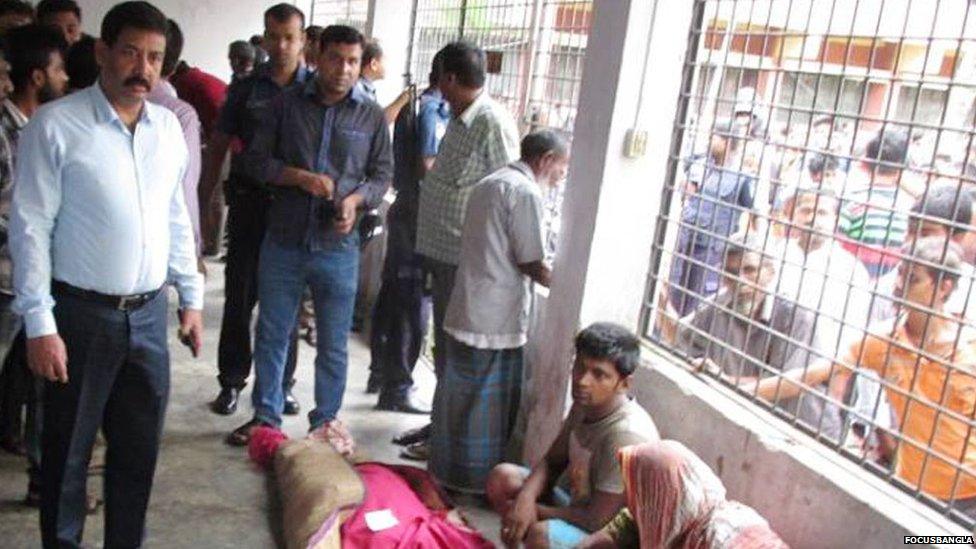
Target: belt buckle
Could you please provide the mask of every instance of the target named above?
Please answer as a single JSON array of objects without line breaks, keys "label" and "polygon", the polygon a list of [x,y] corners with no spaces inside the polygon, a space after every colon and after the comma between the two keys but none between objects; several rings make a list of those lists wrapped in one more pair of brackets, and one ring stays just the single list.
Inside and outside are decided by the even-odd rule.
[{"label": "belt buckle", "polygon": [[118,301],[117,310],[125,312],[128,311],[129,304],[136,301],[137,296],[121,296]]}]

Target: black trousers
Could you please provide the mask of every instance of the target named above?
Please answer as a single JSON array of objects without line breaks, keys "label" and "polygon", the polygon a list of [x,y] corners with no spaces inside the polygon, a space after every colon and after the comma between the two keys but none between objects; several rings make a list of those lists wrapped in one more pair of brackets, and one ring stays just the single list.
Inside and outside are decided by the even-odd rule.
[{"label": "black trousers", "polygon": [[86,488],[89,463],[97,432],[102,428],[107,444],[104,482],[105,520],[105,548],[139,547],[143,542],[145,518],[153,481],[170,384],[169,355],[167,345],[167,298],[166,290],[138,309],[129,312],[55,291],[55,318],[67,351],[68,384],[45,382],[43,401],[41,514],[40,519],[43,544],[47,548],[80,548],[86,514]]},{"label": "black trousers", "polygon": [[401,398],[413,387],[412,373],[422,349],[430,312],[430,298],[424,295],[424,278],[418,268],[416,273],[405,272],[403,277],[384,279],[373,311],[372,330],[370,339],[371,367],[383,382],[380,399]]},{"label": "black trousers", "polygon": [[[234,191],[232,185],[228,193],[228,217],[227,222],[228,248],[225,272],[225,300],[218,351],[218,381],[222,387],[243,388],[251,371],[252,363],[252,319],[258,296],[257,276],[260,250],[266,231],[266,214],[270,205],[270,199],[267,194],[259,192],[243,193]],[[285,387],[289,388],[293,385],[297,359],[298,330],[296,325],[292,333],[283,380]]]},{"label": "black trousers", "polygon": [[444,322],[457,271],[457,266],[431,259],[424,258],[424,267],[431,277],[432,283],[432,301],[434,332],[434,347],[433,351],[435,366],[435,374],[439,380],[446,366],[447,334],[444,330]]}]

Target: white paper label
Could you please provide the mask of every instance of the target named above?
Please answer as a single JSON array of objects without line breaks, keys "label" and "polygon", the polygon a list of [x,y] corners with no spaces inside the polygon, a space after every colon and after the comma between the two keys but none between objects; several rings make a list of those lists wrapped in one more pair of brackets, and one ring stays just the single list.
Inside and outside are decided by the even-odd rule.
[{"label": "white paper label", "polygon": [[368,528],[373,532],[379,532],[396,526],[400,523],[389,508],[370,512],[365,514],[365,520]]}]

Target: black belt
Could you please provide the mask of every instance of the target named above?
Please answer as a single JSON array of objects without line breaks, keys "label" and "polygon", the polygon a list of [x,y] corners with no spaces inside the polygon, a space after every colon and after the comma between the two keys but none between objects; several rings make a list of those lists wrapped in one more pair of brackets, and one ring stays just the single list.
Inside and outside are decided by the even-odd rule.
[{"label": "black belt", "polygon": [[140,308],[157,296],[163,287],[148,292],[121,296],[104,294],[95,291],[83,289],[58,280],[52,280],[52,289],[57,292],[73,296],[87,301],[107,305],[120,311],[129,312]]}]

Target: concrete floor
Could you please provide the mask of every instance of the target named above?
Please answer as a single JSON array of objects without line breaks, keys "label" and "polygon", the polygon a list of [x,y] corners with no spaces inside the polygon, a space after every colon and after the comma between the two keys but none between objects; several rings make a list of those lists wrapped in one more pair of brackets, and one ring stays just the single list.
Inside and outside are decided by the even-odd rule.
[{"label": "concrete floor", "polygon": [[[206,305],[206,334],[202,356],[196,360],[175,340],[175,330],[169,331],[172,357],[172,390],[158,469],[149,512],[146,548],[266,548],[279,546],[277,502],[271,481],[248,461],[245,450],[224,445],[223,436],[250,417],[249,390],[236,415],[229,417],[213,415],[205,405],[217,394],[216,354],[223,297],[222,264],[210,261]],[[397,432],[424,424],[428,417],[374,411],[375,397],[364,393],[369,357],[368,347],[355,334],[350,340],[349,380],[340,418],[348,424],[362,454],[376,461],[399,462],[398,448],[388,442]],[[40,547],[37,512],[20,504],[26,489],[25,459],[0,452],[0,547],[23,548]],[[306,412],[312,403],[314,350],[302,342],[299,353],[298,380],[295,393],[303,407],[302,415],[286,418],[283,428],[292,437],[304,436],[307,426]],[[472,523],[497,544],[498,520],[482,508],[461,506]],[[422,362],[414,375],[422,397],[431,400],[434,381],[432,370]],[[89,518],[84,539],[87,546],[100,547],[102,539],[102,518],[100,513]],[[100,478],[92,477],[88,487],[91,493],[100,493]]]}]

